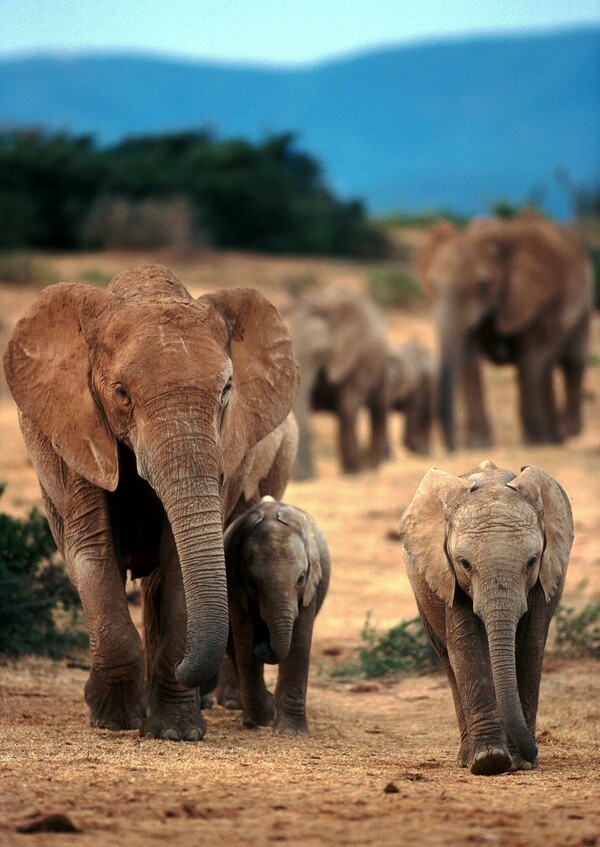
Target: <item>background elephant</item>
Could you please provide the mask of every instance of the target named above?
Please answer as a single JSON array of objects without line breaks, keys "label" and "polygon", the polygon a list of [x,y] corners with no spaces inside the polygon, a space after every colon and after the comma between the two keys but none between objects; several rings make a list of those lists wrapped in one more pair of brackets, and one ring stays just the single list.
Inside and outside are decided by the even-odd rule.
[{"label": "background elephant", "polygon": [[[485,408],[480,368],[481,355],[498,364],[511,363],[517,366],[520,398],[520,415],[525,439],[531,443],[555,442],[580,431],[582,384],[588,352],[590,318],[592,310],[592,267],[582,246],[567,230],[530,212],[509,220],[475,220],[462,233],[446,222],[433,229],[419,261],[423,281],[434,302],[440,357],[439,410],[448,448],[455,448],[454,397],[456,383],[461,382],[463,390],[467,447],[488,446],[491,442],[491,431]],[[553,369],[558,366],[563,372],[567,398],[562,421],[557,416],[552,379]]]},{"label": "background elephant", "polygon": [[435,366],[431,352],[419,342],[408,342],[390,350],[388,356],[386,385],[390,410],[401,412],[404,417],[403,443],[408,450],[421,454],[427,454],[430,448],[435,382]]},{"label": "background elephant", "polygon": [[499,773],[511,769],[530,769],[536,762],[535,728],[544,648],[551,619],[562,593],[573,536],[573,521],[569,500],[560,485],[543,471],[527,465],[518,476],[485,461],[473,471],[459,478],[432,468],[424,477],[401,522],[406,567],[425,629],[444,666],[452,691],[462,741],[457,761],[475,774]]},{"label": "background elephant", "polygon": [[386,413],[385,379],[388,348],[383,321],[375,306],[361,295],[341,288],[327,288],[305,294],[285,313],[301,375],[301,385],[294,408],[299,428],[299,443],[295,475],[299,480],[315,477],[314,451],[311,443],[310,410],[332,412],[339,421],[339,451],[342,470],[348,474],[360,471],[363,463],[357,435],[357,420],[360,409],[366,407],[370,414],[371,432],[368,465],[375,468],[388,454]]},{"label": "background elephant", "polygon": [[[230,289],[194,299],[166,268],[153,265],[117,275],[105,290],[80,284],[59,284],[46,288],[16,326],[5,355],[6,378],[19,408],[22,431],[37,475],[53,534],[81,598],[90,636],[91,672],[85,691],[93,725],[113,729],[140,728],[142,735],[198,740],[205,732],[196,689],[216,674],[228,640],[228,614],[222,524],[244,502],[253,502],[268,491],[280,497],[293,462],[296,432],[287,418],[297,390],[298,375],[287,330],[274,306],[252,289]],[[147,649],[147,693],[139,635],[129,616],[124,585],[127,570],[143,579]]]},{"label": "background elephant", "polygon": [[[326,540],[313,518],[299,508],[266,499],[235,521],[226,531],[225,542],[231,628],[229,653],[238,675],[244,725],[248,727],[273,724],[276,733],[295,735],[307,733],[306,699],[311,643],[314,620],[325,598],[330,578],[330,558]],[[279,664],[275,697],[266,689],[263,676],[264,663]],[[220,702],[231,702],[232,694],[231,689],[217,696]]]}]

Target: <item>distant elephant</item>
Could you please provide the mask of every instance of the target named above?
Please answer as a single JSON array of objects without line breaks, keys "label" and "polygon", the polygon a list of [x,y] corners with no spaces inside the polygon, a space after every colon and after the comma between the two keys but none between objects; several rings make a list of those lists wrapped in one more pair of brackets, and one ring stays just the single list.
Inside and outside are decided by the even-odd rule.
[{"label": "distant elephant", "polygon": [[423,479],[401,522],[405,564],[424,627],[445,668],[452,691],[462,741],[457,762],[475,774],[493,774],[511,770],[530,769],[537,764],[535,729],[544,649],[550,622],[561,595],[573,539],[573,520],[569,500],[560,485],[542,470],[526,465],[518,476],[487,461],[461,478],[432,468]]},{"label": "distant elephant", "polygon": [[[22,431],[39,480],[51,528],[82,602],[90,636],[91,672],[85,691],[93,726],[117,730],[138,728],[144,736],[197,741],[206,733],[197,690],[216,674],[229,636],[223,524],[235,510],[269,492],[281,496],[293,464],[296,434],[292,420],[286,421],[298,387],[298,374],[287,330],[275,307],[254,289],[238,288],[208,294],[195,300],[167,268],[151,265],[117,275],[105,289],[79,284],[56,284],[44,290],[15,328],[4,358],[7,380],[19,408]],[[147,658],[146,682],[140,638],[128,612],[124,583],[128,569],[134,577],[143,577]]]},{"label": "distant elephant", "polygon": [[432,427],[435,384],[435,367],[433,357],[430,351],[419,342],[408,342],[390,350],[388,355],[387,376],[387,400],[391,410],[400,412],[404,417],[403,443],[408,450],[420,454],[429,454]]},{"label": "distant elephant", "polygon": [[388,348],[384,324],[376,307],[362,295],[340,288],[326,288],[305,294],[284,315],[290,330],[294,351],[300,365],[301,385],[294,408],[299,430],[299,443],[295,474],[296,479],[309,479],[315,476],[314,448],[311,441],[310,410],[331,412],[337,417],[339,425],[339,451],[342,469],[346,473],[357,473],[363,465],[357,434],[357,419],[360,408],[367,407],[371,423],[371,442],[367,461],[370,467],[376,467],[388,454],[385,379]]},{"label": "distant elephant", "polygon": [[[330,557],[326,540],[313,518],[299,508],[267,498],[238,518],[225,532],[225,553],[227,569],[231,634],[228,652],[239,679],[239,693],[231,688],[231,675],[223,683],[224,690],[218,691],[217,700],[231,708],[240,699],[243,710],[243,722],[246,727],[274,724],[274,731],[279,734],[298,735],[307,733],[306,696],[313,624],[326,595],[330,577]],[[266,689],[263,675],[264,663],[279,665],[275,697]]]},{"label": "distant elephant", "polygon": [[[481,355],[498,364],[512,363],[517,367],[520,398],[520,414],[524,436],[529,443],[555,442],[581,432],[582,383],[588,354],[590,318],[592,311],[592,269],[583,247],[569,231],[530,212],[508,220],[474,220],[462,233],[446,222],[434,228],[420,258],[421,279],[434,301],[440,356],[439,411],[448,449],[455,448],[454,394],[456,382],[463,385],[467,447],[479,447],[491,444],[491,430],[485,408],[480,368]],[[565,379],[566,399],[563,420],[557,416],[552,380],[554,368],[561,367]]]}]

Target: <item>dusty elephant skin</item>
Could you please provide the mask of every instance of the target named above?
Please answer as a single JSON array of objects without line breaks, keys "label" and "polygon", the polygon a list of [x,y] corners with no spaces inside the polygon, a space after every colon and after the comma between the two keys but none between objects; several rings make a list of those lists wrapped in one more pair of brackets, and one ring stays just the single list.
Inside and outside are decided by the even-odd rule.
[{"label": "dusty elephant skin", "polygon": [[339,428],[339,457],[343,473],[356,473],[365,466],[357,435],[357,419],[360,410],[366,407],[370,416],[371,434],[366,463],[369,467],[377,467],[388,455],[387,410],[385,385],[388,347],[383,320],[374,305],[366,297],[344,289],[333,287],[305,294],[284,315],[290,330],[294,351],[300,365],[301,385],[294,407],[299,429],[298,453],[294,475],[296,479],[310,479],[316,476],[311,438],[310,411],[325,411],[336,415]]},{"label": "dusty elephant skin", "polygon": [[525,465],[519,476],[485,462],[461,478],[432,468],[425,476],[401,522],[405,563],[423,624],[445,668],[453,696],[461,737],[458,763],[475,774],[495,774],[518,769],[529,770],[537,764],[535,729],[544,649],[550,623],[562,592],[573,539],[573,520],[569,500],[560,485],[541,469]]},{"label": "dusty elephant skin", "polygon": [[432,354],[424,345],[414,342],[408,342],[391,349],[388,355],[386,381],[387,404],[392,411],[400,412],[404,418],[404,430],[402,440],[406,448],[412,452],[425,455],[429,453],[434,409],[435,367]]},{"label": "dusty elephant skin", "polygon": [[[446,222],[434,227],[420,257],[420,274],[434,304],[440,360],[438,408],[448,448],[453,449],[457,442],[454,412],[456,385],[463,391],[466,447],[482,447],[491,445],[492,432],[485,405],[480,360],[486,358],[497,364],[514,364],[517,370],[521,427],[526,443],[537,444],[556,442],[581,432],[582,385],[589,349],[590,322],[593,309],[591,264],[582,246],[569,231],[532,213],[525,213],[511,220],[474,220],[462,233]],[[563,414],[559,415],[554,397],[553,371],[558,368],[564,377],[566,400]]]},{"label": "dusty elephant skin", "polygon": [[[307,733],[306,698],[313,624],[325,598],[330,578],[330,555],[324,536],[311,516],[297,507],[266,499],[236,520],[225,532],[225,546],[232,636],[228,651],[238,675],[244,727],[273,725],[276,734],[299,735]],[[279,665],[275,697],[267,690],[264,680],[264,663]],[[227,704],[237,697],[228,684],[218,692],[219,703]]]},{"label": "dusty elephant skin", "polygon": [[[281,496],[294,459],[295,433],[293,422],[286,421],[297,390],[298,374],[286,328],[274,306],[252,289],[230,289],[194,299],[165,267],[151,265],[117,275],[105,290],[79,284],[57,284],[44,290],[15,328],[4,358],[7,381],[19,408],[21,428],[38,478],[52,531],[83,604],[90,636],[91,670],[85,693],[93,725],[114,730],[139,728],[142,735],[194,741],[204,736],[205,724],[199,710],[199,688],[216,673],[227,643],[228,619],[222,524],[238,509],[268,492]],[[143,578],[147,652],[145,673],[140,638],[128,612],[124,583],[127,570]]]}]

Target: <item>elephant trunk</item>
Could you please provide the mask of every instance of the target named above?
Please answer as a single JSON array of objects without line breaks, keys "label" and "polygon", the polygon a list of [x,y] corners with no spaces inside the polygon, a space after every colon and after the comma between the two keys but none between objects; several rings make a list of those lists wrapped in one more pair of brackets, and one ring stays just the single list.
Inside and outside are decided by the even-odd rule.
[{"label": "elephant trunk", "polygon": [[263,661],[272,664],[281,663],[287,658],[291,644],[293,629],[298,610],[297,606],[291,607],[282,605],[273,610],[261,608],[261,617],[268,628],[269,638],[268,644],[259,644],[255,649],[255,655]]},{"label": "elephant trunk", "polygon": [[458,316],[453,309],[446,313],[437,316],[441,360],[439,370],[438,399],[437,397],[438,413],[443,431],[445,444],[448,450],[455,450],[456,443],[455,404],[454,400],[457,382],[462,366],[465,342],[460,325],[457,321]]},{"label": "elephant trunk", "polygon": [[[172,530],[181,570],[186,608],[186,636],[183,656],[175,670],[176,679],[188,687],[201,687],[217,673],[226,648],[228,633],[228,611],[225,561],[223,545],[223,525],[220,499],[218,462],[205,462],[205,455],[198,457],[198,445],[203,440],[198,436],[186,439],[183,451],[173,450],[173,444],[164,445],[146,464],[144,475],[161,499]],[[162,454],[169,457],[167,461],[160,461],[155,457]]]},{"label": "elephant trunk", "polygon": [[537,747],[524,717],[518,689],[515,654],[515,641],[517,624],[523,610],[516,614],[507,613],[505,602],[492,601],[487,603],[481,614],[487,634],[492,673],[497,705],[507,733],[517,750],[524,759],[533,763],[537,755]]}]

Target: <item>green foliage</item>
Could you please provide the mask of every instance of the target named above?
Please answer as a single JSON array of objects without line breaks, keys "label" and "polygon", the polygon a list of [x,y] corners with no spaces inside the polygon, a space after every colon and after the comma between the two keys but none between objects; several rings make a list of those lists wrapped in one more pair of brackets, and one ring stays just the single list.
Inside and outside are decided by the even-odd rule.
[{"label": "green foliage", "polygon": [[416,618],[402,621],[382,636],[371,623],[371,614],[368,612],[361,634],[361,644],[358,648],[358,663],[345,665],[335,673],[344,676],[361,676],[370,679],[384,676],[392,672],[401,671],[411,673],[427,673],[440,667],[439,660],[424,630],[420,618]]},{"label": "green foliage", "polygon": [[188,132],[128,139],[111,147],[98,149],[90,136],[75,137],[32,131],[0,131],[0,214],[4,223],[0,233],[0,248],[28,246],[42,248],[181,246],[181,241],[225,247],[301,254],[382,255],[386,247],[385,236],[368,222],[361,202],[337,200],[327,186],[318,161],[295,148],[295,136],[289,133],[271,136],[256,144],[243,139],[217,140],[206,132]]},{"label": "green foliage", "polygon": [[[79,612],[79,599],[61,564],[55,560],[56,548],[46,518],[35,508],[24,521],[0,512],[0,655],[15,657],[22,655],[45,655],[55,658],[62,656],[74,646],[83,647],[86,643],[86,635],[75,627]],[[62,615],[67,625],[60,628],[56,619]]]},{"label": "green foliage", "polygon": [[588,603],[578,610],[569,606],[559,605],[554,619],[555,631],[555,653],[570,658],[583,658],[588,657],[600,659],[600,602]]},{"label": "green foliage", "polygon": [[78,279],[83,282],[102,287],[108,284],[112,277],[111,274],[99,268],[85,268],[78,275]]},{"label": "green foliage", "polygon": [[468,222],[469,218],[463,215],[448,211],[428,211],[420,213],[412,213],[397,211],[377,220],[379,224],[386,226],[397,228],[430,228],[434,225],[442,220],[451,222],[460,228],[465,226]]},{"label": "green foliage", "polygon": [[373,301],[383,308],[407,308],[423,300],[423,291],[418,281],[408,272],[394,265],[381,265],[370,269],[367,273],[366,286],[368,292]]},{"label": "green foliage", "polygon": [[506,220],[514,218],[521,214],[525,213],[540,214],[539,210],[533,204],[517,204],[504,200],[500,200],[493,204],[492,205],[490,211],[496,217]]},{"label": "green foliage", "polygon": [[57,281],[56,275],[48,263],[25,253],[0,253],[0,281],[15,285],[21,285],[40,284],[49,285]]}]

